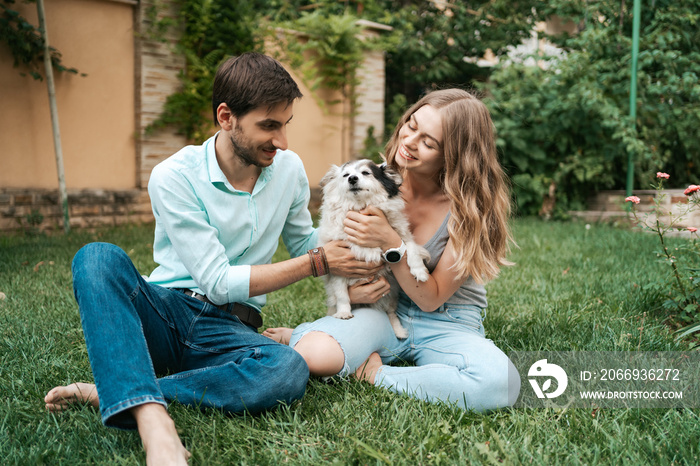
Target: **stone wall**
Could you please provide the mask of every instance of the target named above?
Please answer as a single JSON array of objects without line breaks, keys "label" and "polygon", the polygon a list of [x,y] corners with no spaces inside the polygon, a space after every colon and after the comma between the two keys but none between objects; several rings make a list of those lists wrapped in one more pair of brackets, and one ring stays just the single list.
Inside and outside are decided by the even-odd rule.
[{"label": "stone wall", "polygon": [[[382,139],[384,131],[385,77],[385,62],[384,51],[368,51],[362,64],[357,73],[359,83],[354,90],[356,95],[355,108],[353,112],[351,135],[351,156],[357,159],[363,151],[369,128],[374,127],[373,135],[379,143]],[[375,37],[393,28],[388,26],[360,19],[358,23],[363,29],[363,36],[368,37]]]},{"label": "stone wall", "polygon": [[[71,228],[88,228],[102,226],[111,226],[129,223],[141,223],[153,221],[148,195],[142,189],[116,191],[96,190],[68,190],[68,199]],[[4,188],[0,190],[0,231],[36,229],[42,231],[63,230],[63,214],[57,190]]]},{"label": "stone wall", "polygon": [[[590,200],[587,211],[575,211],[569,212],[573,217],[582,219],[591,222],[625,223],[631,225],[637,225],[631,213],[627,212],[625,202],[626,195],[624,190],[600,191]],[[683,193],[684,189],[667,189],[662,191],[662,196],[659,200],[659,206],[662,213],[660,220],[668,225],[672,217],[677,227],[681,229],[670,233],[674,236],[690,237],[690,233],[684,230],[688,227],[694,227],[700,229],[700,209],[678,218],[686,212],[687,198]],[[651,225],[655,224],[656,216],[653,211],[655,207],[655,200],[658,193],[654,190],[635,190],[633,194],[640,198],[640,203],[635,206],[637,217]]]},{"label": "stone wall", "polygon": [[[178,39],[178,31],[174,28],[169,28],[163,42],[143,38],[144,34],[138,34],[141,39],[137,42],[136,53],[136,131],[140,136],[137,141],[137,187],[147,188],[150,173],[156,164],[178,151],[188,143],[185,137],[177,134],[172,128],[164,128],[147,135],[143,130],[161,114],[166,98],[179,89],[181,84],[178,78],[179,72],[185,68],[185,58],[174,53],[174,46]],[[136,11],[137,21],[140,33],[149,27],[148,20],[144,17],[144,13],[152,1],[144,0]],[[158,15],[175,17],[175,3],[160,0],[159,7],[169,7],[161,11]]]}]

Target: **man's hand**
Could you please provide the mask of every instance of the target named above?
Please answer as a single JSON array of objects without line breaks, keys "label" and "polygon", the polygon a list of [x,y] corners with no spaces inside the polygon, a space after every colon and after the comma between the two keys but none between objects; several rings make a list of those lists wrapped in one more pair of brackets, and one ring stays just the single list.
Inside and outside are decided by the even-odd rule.
[{"label": "man's hand", "polygon": [[348,278],[361,278],[370,277],[376,275],[384,266],[383,262],[369,263],[364,261],[356,260],[353,253],[351,252],[349,244],[344,241],[339,240],[335,240],[328,243],[323,246],[330,271],[331,274]]},{"label": "man's hand", "polygon": [[369,279],[363,280],[353,285],[348,288],[350,300],[351,304],[371,304],[375,303],[380,299],[390,292],[390,285],[386,278],[382,277],[372,277]]}]

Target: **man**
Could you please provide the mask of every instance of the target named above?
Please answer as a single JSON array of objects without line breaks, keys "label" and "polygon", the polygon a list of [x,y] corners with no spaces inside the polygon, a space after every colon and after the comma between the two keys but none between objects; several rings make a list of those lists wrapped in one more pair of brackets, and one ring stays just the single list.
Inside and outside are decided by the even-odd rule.
[{"label": "man", "polygon": [[[222,129],[200,146],[188,146],[155,167],[148,185],[155,219],[154,258],[159,265],[147,279],[142,278],[126,254],[113,244],[93,243],[80,250],[73,261],[74,288],[96,385],[78,384],[54,388],[45,397],[47,408],[57,412],[76,400],[99,406],[104,425],[122,428],[138,428],[150,464],[183,463],[189,457],[166,410],[167,401],[175,400],[188,405],[219,408],[229,412],[259,412],[302,397],[309,373],[304,360],[292,349],[258,334],[265,294],[312,275],[331,273],[352,277],[370,276],[380,268],[355,260],[346,245],[337,242],[315,249],[317,238],[307,206],[309,198],[308,182],[299,156],[287,150],[286,128],[293,116],[293,102],[302,96],[295,82],[276,60],[253,52],[225,61],[216,73],[213,91],[214,120]],[[270,264],[281,235],[293,259]]]}]

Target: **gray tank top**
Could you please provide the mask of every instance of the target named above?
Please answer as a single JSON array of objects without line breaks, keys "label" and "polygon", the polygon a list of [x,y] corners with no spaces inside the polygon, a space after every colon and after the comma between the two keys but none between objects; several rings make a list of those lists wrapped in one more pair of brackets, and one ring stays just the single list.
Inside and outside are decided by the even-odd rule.
[{"label": "gray tank top", "polygon": [[[475,282],[470,275],[462,284],[458,290],[445,302],[450,304],[473,305],[483,308],[487,308],[486,291],[484,286]],[[449,238],[448,225],[450,214],[448,213],[438,230],[423,246],[429,252],[431,257],[426,265],[429,271],[432,273],[439,261],[444,251]]]}]

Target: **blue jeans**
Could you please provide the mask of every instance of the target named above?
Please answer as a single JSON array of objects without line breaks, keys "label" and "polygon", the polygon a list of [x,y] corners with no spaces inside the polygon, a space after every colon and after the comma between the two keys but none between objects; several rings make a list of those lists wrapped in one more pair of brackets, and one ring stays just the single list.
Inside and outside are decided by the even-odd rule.
[{"label": "blue jeans", "polygon": [[136,423],[128,410],[143,403],[157,403],[167,406],[167,401],[176,400],[183,404],[206,408],[217,408],[231,413],[260,412],[282,403],[289,403],[303,396],[309,375],[306,363],[294,350],[258,334],[256,330],[240,322],[238,318],[178,291],[150,284],[142,278],[125,252],[113,244],[92,243],[79,250],[73,261],[74,292],[78,303],[89,357],[99,398],[103,423],[108,426],[133,429]]},{"label": "blue jeans", "polygon": [[[354,318],[347,320],[325,317],[314,322],[302,324],[294,330],[290,343],[292,347],[305,335],[314,331],[326,332],[339,343],[345,355],[345,365],[338,375],[345,376],[352,373],[363,364],[372,352],[378,352],[384,364],[375,376],[375,385],[431,402],[443,401],[456,404],[464,409],[483,411],[510,406],[517,400],[520,388],[520,380],[517,370],[509,359],[492,341],[485,338],[482,322],[482,309],[478,307],[446,304],[433,312],[423,312],[405,294],[401,293],[397,313],[403,327],[408,330],[409,336],[404,341],[396,338],[387,316],[384,312],[369,308],[361,308],[353,311]],[[386,365],[401,361],[415,365],[397,367]]]}]

